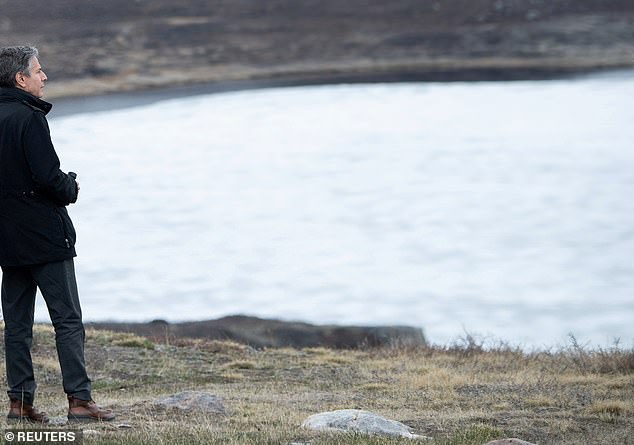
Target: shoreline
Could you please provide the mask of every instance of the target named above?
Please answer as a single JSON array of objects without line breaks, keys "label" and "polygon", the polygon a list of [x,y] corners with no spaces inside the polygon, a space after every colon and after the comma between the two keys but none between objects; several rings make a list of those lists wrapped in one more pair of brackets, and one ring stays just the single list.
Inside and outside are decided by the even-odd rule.
[{"label": "shoreline", "polygon": [[[574,79],[588,76],[631,71],[634,67],[626,64],[618,65],[578,67],[564,66],[508,66],[440,67],[420,70],[416,69],[360,71],[327,71],[264,76],[215,79],[199,81],[195,79],[179,83],[161,82],[137,84],[135,88],[126,89],[117,87],[117,83],[105,84],[109,86],[90,86],[90,81],[82,80],[76,82],[60,81],[52,83],[52,93],[44,98],[55,105],[50,115],[52,118],[84,113],[115,110],[147,105],[169,99],[191,97],[202,95],[277,88],[347,84],[408,83],[424,82],[429,83],[539,81]],[[71,92],[78,83],[77,94]]]}]

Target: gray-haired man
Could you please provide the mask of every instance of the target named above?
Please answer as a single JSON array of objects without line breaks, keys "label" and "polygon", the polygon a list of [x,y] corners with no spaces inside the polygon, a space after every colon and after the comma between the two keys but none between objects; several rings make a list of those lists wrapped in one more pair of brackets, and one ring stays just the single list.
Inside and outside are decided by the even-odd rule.
[{"label": "gray-haired man", "polygon": [[91,398],[91,382],[86,372],[84,353],[85,336],[73,262],[75,255],[75,230],[65,207],[77,200],[79,187],[74,174],[66,174],[60,170],[60,163],[51,141],[46,115],[53,106],[42,99],[47,78],[38,59],[38,51],[33,46],[0,48],[0,264],[3,273],[1,294],[5,331],[6,365],[10,404],[8,419],[47,423],[48,417],[33,406],[36,387],[30,350],[31,346],[36,292],[38,286],[45,300],[56,334],[56,345],[63,378],[63,386],[69,401],[68,420],[114,420],[114,414],[97,406]]}]

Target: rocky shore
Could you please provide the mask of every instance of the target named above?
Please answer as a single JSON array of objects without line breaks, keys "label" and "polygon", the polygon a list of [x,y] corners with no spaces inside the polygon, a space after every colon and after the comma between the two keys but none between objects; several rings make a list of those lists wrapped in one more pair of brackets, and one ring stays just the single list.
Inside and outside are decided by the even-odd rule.
[{"label": "rocky shore", "polygon": [[229,316],[215,320],[175,323],[169,323],[161,319],[147,323],[121,323],[113,322],[87,323],[86,328],[101,329],[117,332],[127,332],[146,337],[157,342],[172,344],[175,338],[194,338],[212,340],[234,341],[257,348],[270,347],[288,347],[303,348],[307,347],[354,348],[379,347],[421,347],[427,344],[421,329],[407,326],[378,326],[374,327],[352,326],[314,325],[306,323],[264,319],[246,316]]},{"label": "rocky shore", "polygon": [[273,80],[284,83],[307,83],[428,80],[435,81],[525,79],[557,77],[598,70],[634,67],[634,3],[626,0],[437,0],[433,1],[403,0],[388,2],[377,0],[315,0],[299,2],[291,0],[227,0],[170,2],[163,0],[149,2],[116,0],[105,2],[85,2],[81,0],[61,0],[44,4],[35,0],[12,2],[2,0],[0,22],[0,39],[3,45],[30,43],[40,47],[44,66],[51,80],[48,91],[48,98],[89,95],[220,82],[239,82],[243,87]]}]

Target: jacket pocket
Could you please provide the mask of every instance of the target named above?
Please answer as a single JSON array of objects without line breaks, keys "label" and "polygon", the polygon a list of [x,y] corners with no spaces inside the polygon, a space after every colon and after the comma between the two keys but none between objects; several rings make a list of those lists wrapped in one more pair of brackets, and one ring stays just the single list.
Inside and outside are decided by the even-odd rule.
[{"label": "jacket pocket", "polygon": [[76,232],[71,220],[65,208],[66,207],[58,207],[54,209],[63,234],[64,240],[64,245],[68,248],[74,247],[76,240]]}]

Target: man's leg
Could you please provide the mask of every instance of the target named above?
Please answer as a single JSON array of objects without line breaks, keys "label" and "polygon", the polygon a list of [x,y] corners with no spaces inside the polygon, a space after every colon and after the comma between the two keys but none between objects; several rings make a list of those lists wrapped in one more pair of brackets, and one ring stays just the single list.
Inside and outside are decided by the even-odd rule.
[{"label": "man's leg", "polygon": [[86,371],[84,352],[85,333],[75,275],[73,259],[34,266],[32,266],[33,276],[45,299],[56,334],[56,344],[63,380],[64,391],[69,395],[82,400],[91,400],[91,383]]},{"label": "man's leg", "polygon": [[36,387],[30,350],[32,343],[32,335],[35,301],[37,288],[28,267],[3,267],[2,285],[1,294],[2,308],[5,325],[5,351],[7,380],[9,388],[8,393],[10,398],[27,405],[33,405]]}]

